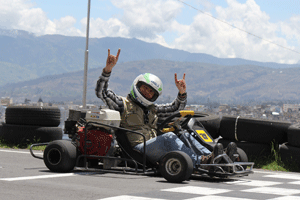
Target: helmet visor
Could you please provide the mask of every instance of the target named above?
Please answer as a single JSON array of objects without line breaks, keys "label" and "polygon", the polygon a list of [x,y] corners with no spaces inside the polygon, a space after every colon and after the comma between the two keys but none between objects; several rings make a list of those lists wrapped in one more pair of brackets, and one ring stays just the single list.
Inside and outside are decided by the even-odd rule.
[{"label": "helmet visor", "polygon": [[[137,84],[137,88],[140,94],[146,99],[151,102],[153,102],[158,98],[159,94],[153,87],[143,82],[139,81]],[[150,98],[146,96],[144,92],[142,92],[140,88],[142,88],[140,87],[144,85],[147,86],[149,88],[154,92],[153,96],[149,99]]]}]

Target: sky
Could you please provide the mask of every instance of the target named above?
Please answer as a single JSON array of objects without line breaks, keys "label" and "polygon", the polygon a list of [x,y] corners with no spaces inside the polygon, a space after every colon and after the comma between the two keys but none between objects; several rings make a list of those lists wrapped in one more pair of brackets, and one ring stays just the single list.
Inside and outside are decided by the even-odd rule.
[{"label": "sky", "polygon": [[[294,0],[175,0],[91,0],[90,21],[90,38],[114,37],[135,38],[152,43],[157,43],[166,47],[183,50],[193,53],[206,53],[221,58],[240,58],[264,62],[273,62],[291,64],[300,63],[300,0]],[[0,0],[0,28],[24,30],[40,35],[51,34],[57,34],[69,36],[86,36],[86,31],[88,4],[88,0]]]}]

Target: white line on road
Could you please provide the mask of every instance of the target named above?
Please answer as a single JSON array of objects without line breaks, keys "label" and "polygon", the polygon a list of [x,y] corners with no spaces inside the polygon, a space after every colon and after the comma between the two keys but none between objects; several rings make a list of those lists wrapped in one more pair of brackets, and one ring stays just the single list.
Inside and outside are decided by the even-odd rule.
[{"label": "white line on road", "polygon": [[257,188],[254,188],[243,190],[240,191],[245,192],[256,193],[271,194],[276,195],[289,196],[300,193],[300,190],[296,189],[277,188],[269,187],[261,187]]},{"label": "white line on road", "polygon": [[222,189],[210,188],[206,187],[188,186],[184,186],[186,187],[181,187],[166,189],[162,189],[161,191],[175,192],[184,193],[195,194],[208,195],[212,195],[217,194],[230,192],[232,190]]},{"label": "white line on road", "polygon": [[102,199],[99,200],[118,200],[122,199],[123,200],[165,200],[163,199],[152,198],[144,197],[130,196],[126,195],[122,195],[120,196],[110,197]]},{"label": "white line on road", "polygon": [[[9,150],[0,149],[0,152],[5,152],[14,153],[29,154],[31,153],[28,151],[23,151]],[[33,154],[43,155],[43,153],[35,153]]]},{"label": "white line on road", "polygon": [[300,175],[296,174],[298,175],[294,174],[286,173],[277,173],[279,174],[267,175],[263,176],[265,177],[272,178],[287,179],[293,179],[300,180]]},{"label": "white line on road", "polygon": [[53,178],[66,177],[80,175],[89,175],[96,174],[96,172],[77,172],[73,173],[64,173],[48,175],[29,176],[23,177],[6,178],[0,178],[0,181],[16,181],[29,180],[42,179],[49,178]]},{"label": "white line on road", "polygon": [[77,175],[74,173],[67,173],[65,174],[61,174],[47,175],[31,176],[23,177],[7,178],[0,178],[0,181],[13,181],[28,180],[41,179],[50,178],[65,177]]}]

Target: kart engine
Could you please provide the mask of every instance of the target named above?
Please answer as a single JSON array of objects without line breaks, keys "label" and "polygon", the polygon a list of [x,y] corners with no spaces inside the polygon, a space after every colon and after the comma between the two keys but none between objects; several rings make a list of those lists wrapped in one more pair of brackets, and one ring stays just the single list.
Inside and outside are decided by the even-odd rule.
[{"label": "kart engine", "polygon": [[[77,147],[79,151],[83,154],[85,153],[85,149],[87,155],[104,156],[110,156],[115,151],[116,147],[116,142],[114,134],[114,130],[102,124],[110,125],[114,126],[119,127],[121,121],[119,112],[113,110],[107,109],[103,109],[99,110],[87,110],[86,112],[74,110],[69,110],[69,117],[65,123],[65,127],[64,132],[69,135],[69,137]],[[101,124],[96,124],[100,122]],[[85,148],[86,143],[86,150]]]},{"label": "kart engine", "polygon": [[85,127],[81,127],[77,133],[76,144],[82,154],[84,154],[85,152],[85,147],[84,149],[85,141],[86,141],[86,154],[88,155],[105,156],[108,152],[113,144],[112,143],[113,139],[113,135],[109,133],[110,132],[103,128],[99,128],[92,130],[87,130],[87,134],[85,139]]}]

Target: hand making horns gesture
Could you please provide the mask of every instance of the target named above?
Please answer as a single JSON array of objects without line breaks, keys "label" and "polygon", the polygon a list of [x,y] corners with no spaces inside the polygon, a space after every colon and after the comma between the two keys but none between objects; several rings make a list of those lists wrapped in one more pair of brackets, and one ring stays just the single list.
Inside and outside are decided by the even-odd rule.
[{"label": "hand making horns gesture", "polygon": [[110,73],[112,70],[112,69],[116,64],[118,60],[120,53],[121,49],[118,49],[117,55],[115,56],[110,54],[110,49],[108,49],[108,55],[106,63],[106,67],[104,69],[106,73]]},{"label": "hand making horns gesture", "polygon": [[178,89],[180,94],[182,94],[186,92],[186,85],[185,78],[185,74],[184,72],[183,79],[177,80],[177,75],[175,72],[175,83]]}]

